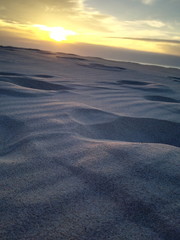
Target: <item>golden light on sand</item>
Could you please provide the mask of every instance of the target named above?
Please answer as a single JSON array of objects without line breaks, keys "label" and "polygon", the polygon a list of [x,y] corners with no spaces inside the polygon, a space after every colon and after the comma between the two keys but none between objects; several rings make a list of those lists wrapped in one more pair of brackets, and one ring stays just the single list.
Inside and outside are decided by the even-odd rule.
[{"label": "golden light on sand", "polygon": [[57,41],[61,41],[68,40],[66,39],[70,36],[76,35],[77,34],[73,31],[64,29],[63,27],[49,27],[42,25],[35,25],[35,27],[37,27],[41,30],[49,32],[49,37],[54,40]]}]

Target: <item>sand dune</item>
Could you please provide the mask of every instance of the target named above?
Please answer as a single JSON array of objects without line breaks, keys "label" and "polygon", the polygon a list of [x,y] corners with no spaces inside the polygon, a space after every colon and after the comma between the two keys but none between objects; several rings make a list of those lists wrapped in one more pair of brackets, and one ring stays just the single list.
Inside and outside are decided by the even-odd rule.
[{"label": "sand dune", "polygon": [[[18,86],[22,86],[22,87],[35,89],[46,90],[58,90],[69,89],[65,86],[61,85],[44,81],[42,81],[38,79],[28,77],[20,76],[16,77],[12,76],[14,77],[3,77],[2,81],[12,83]],[[41,76],[43,75],[39,75],[37,76]]]},{"label": "sand dune", "polygon": [[0,238],[4,239],[55,240],[53,239],[73,240],[179,240],[180,161],[180,106],[180,88],[179,84],[180,70],[155,66],[148,66],[131,63],[115,62],[97,58],[83,57],[71,54],[53,53],[33,49],[5,48],[1,47],[0,64],[0,205],[1,218],[0,223]]}]

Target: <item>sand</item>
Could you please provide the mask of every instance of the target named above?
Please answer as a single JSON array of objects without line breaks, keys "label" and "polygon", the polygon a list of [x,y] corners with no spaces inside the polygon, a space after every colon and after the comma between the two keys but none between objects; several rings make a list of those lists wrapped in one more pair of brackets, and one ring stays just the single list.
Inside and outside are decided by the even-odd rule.
[{"label": "sand", "polygon": [[9,47],[0,47],[0,217],[0,239],[5,240],[43,240],[151,240],[179,240],[180,228],[179,214],[180,210],[180,103],[180,69],[111,61],[98,58],[84,57],[71,54],[54,53],[32,49],[25,49]]}]

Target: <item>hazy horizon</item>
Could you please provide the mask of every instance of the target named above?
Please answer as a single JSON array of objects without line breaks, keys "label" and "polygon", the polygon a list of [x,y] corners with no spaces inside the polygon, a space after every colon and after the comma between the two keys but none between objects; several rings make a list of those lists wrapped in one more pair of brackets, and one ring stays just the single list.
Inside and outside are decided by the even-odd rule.
[{"label": "hazy horizon", "polygon": [[43,48],[37,44],[33,45],[34,44],[22,46],[24,45],[19,45],[3,44],[2,47],[8,47],[34,49],[38,49],[44,51],[56,52],[60,52],[69,54],[73,54],[90,57],[97,57],[109,60],[136,63],[148,65],[156,65],[166,67],[171,67],[180,68],[180,57],[174,55],[162,54],[147,52],[132,50],[120,48],[115,48],[111,47],[94,45],[88,44],[63,44],[63,48],[56,48],[56,46],[53,47],[55,48],[49,48],[45,46],[43,46]]}]

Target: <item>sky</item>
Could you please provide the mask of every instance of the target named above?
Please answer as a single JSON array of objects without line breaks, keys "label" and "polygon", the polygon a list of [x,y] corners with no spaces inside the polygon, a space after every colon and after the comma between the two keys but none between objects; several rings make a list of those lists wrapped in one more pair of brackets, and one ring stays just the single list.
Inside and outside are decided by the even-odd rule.
[{"label": "sky", "polygon": [[9,45],[21,47],[28,47],[46,49],[54,51],[60,51],[65,52],[70,51],[73,53],[80,53],[84,55],[91,53],[95,56],[97,51],[100,56],[104,53],[103,57],[106,57],[106,52],[119,52],[127,50],[127,53],[135,54],[140,53],[162,54],[165,56],[172,55],[180,58],[180,0],[86,0],[33,0],[29,1],[19,0],[0,0],[0,45]]}]

